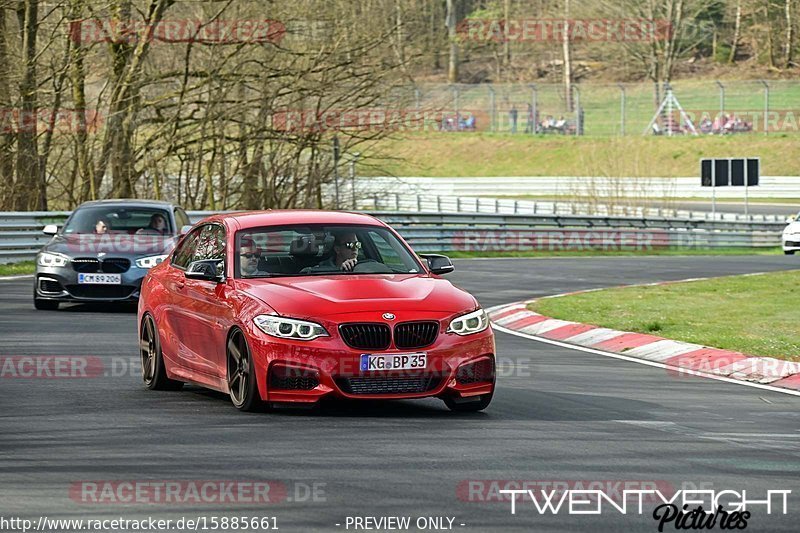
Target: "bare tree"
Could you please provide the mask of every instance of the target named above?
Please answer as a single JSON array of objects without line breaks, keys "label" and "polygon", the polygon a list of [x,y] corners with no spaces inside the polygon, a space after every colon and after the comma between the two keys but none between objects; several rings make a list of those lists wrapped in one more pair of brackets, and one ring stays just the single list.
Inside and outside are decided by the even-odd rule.
[{"label": "bare tree", "polygon": [[564,28],[562,41],[563,59],[563,81],[565,93],[565,99],[567,110],[574,111],[572,97],[572,63],[571,54],[570,21],[570,0],[564,0]]},{"label": "bare tree", "polygon": [[794,0],[785,0],[785,9],[784,11],[785,15],[786,29],[784,49],[784,66],[787,68],[791,67],[793,63],[794,41],[794,32],[793,9]]},{"label": "bare tree", "polygon": [[449,45],[448,78],[448,83],[457,83],[459,78],[459,52],[457,38],[456,27],[457,7],[456,0],[446,0],[446,23],[448,35]]}]

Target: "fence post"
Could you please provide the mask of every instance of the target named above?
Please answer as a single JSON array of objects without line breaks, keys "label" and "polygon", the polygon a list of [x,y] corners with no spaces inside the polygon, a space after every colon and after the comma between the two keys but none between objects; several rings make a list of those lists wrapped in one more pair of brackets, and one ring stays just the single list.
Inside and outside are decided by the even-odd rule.
[{"label": "fence post", "polygon": [[626,87],[621,83],[617,84],[621,91],[621,105],[620,122],[620,126],[621,136],[625,136],[626,110]]},{"label": "fence post", "polygon": [[768,136],[768,130],[769,124],[768,120],[769,110],[770,88],[768,83],[763,80],[758,80],[764,87],[764,134]]},{"label": "fence post", "polygon": [[720,93],[720,114],[719,116],[721,121],[724,115],[725,109],[725,86],[717,79],[715,82],[719,89]]},{"label": "fence post", "polygon": [[497,111],[496,106],[496,97],[495,90],[491,86],[487,85],[489,93],[490,101],[490,114],[489,112],[490,120],[490,132],[496,132],[497,129],[496,124],[496,115]]},{"label": "fence post", "polygon": [[530,84],[531,92],[531,98],[532,116],[528,119],[532,121],[531,134],[538,134],[538,88],[536,84]]},{"label": "fence post", "polygon": [[455,126],[456,130],[454,131],[459,131],[460,120],[459,105],[459,88],[456,86],[452,87],[453,97],[453,104],[455,115]]}]

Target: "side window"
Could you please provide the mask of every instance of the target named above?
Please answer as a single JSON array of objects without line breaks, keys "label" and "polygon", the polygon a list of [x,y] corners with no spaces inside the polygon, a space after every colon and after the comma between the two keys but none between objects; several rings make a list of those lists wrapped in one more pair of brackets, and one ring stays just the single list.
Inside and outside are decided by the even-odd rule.
[{"label": "side window", "polygon": [[174,210],[175,219],[177,228],[176,229],[178,232],[184,226],[191,224],[189,217],[183,209],[177,206]]},{"label": "side window", "polygon": [[192,261],[215,259],[223,262],[225,258],[225,232],[223,227],[217,224],[208,224],[199,229],[201,230],[197,240],[197,244]]},{"label": "side window", "polygon": [[186,236],[173,253],[171,264],[179,268],[185,269],[192,260],[195,253],[200,233],[206,226],[198,228]]}]

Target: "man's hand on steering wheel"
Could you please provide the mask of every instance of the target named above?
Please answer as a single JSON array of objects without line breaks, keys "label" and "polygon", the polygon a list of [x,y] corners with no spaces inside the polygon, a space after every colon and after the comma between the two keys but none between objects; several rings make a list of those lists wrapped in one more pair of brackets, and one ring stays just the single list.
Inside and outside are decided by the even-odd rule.
[{"label": "man's hand on steering wheel", "polygon": [[358,261],[356,258],[352,258],[354,259],[349,259],[344,261],[341,266],[342,271],[353,271]]}]

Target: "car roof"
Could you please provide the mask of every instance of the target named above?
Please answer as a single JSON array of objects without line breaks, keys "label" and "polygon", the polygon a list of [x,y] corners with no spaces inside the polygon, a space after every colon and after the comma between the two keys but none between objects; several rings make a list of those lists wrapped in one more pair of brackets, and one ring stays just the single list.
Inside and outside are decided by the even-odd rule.
[{"label": "car roof", "polygon": [[297,225],[303,224],[348,225],[355,225],[386,226],[383,222],[369,215],[364,214],[338,211],[314,210],[267,210],[263,211],[237,212],[215,215],[206,220],[226,221],[233,222],[240,229],[245,229],[266,226]]},{"label": "car roof", "polygon": [[77,207],[104,206],[113,207],[117,206],[134,207],[157,207],[168,208],[173,206],[178,207],[177,205],[166,201],[142,199],[105,199],[99,200],[88,201]]}]

